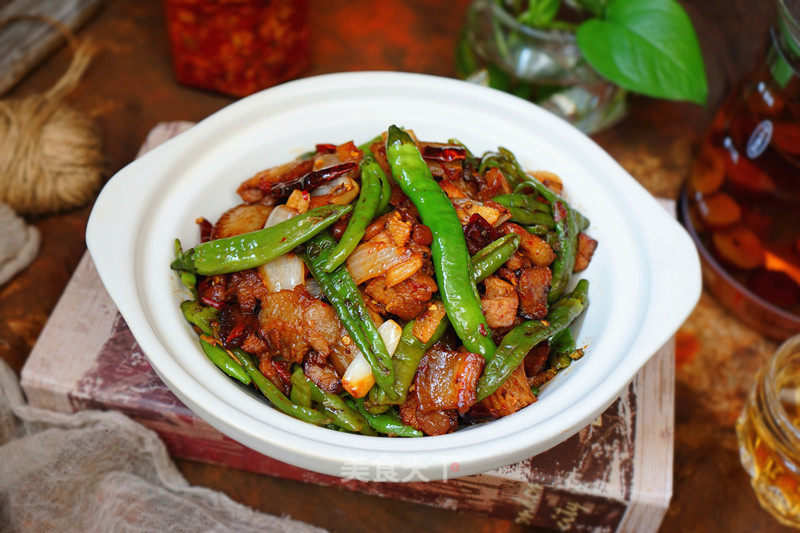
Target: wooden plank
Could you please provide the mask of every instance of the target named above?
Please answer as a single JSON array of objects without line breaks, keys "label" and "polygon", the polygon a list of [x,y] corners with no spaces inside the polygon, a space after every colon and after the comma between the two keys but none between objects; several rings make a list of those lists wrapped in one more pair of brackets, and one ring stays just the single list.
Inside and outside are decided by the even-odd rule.
[{"label": "wooden plank", "polygon": [[621,533],[658,530],[663,519],[672,496],[674,415],[675,407],[674,397],[675,393],[675,340],[673,336],[653,357],[637,375],[635,382],[637,391],[636,433],[632,490],[637,496],[627,510],[617,531]]},{"label": "wooden plank", "polygon": [[[0,28],[0,95],[12,88],[32,69],[63,43],[63,38],[59,32],[47,24],[37,20],[23,20],[13,22]],[[41,14],[54,18],[72,30],[76,30],[98,10],[102,0],[13,0],[4,4],[0,2],[0,21],[22,14]]]}]

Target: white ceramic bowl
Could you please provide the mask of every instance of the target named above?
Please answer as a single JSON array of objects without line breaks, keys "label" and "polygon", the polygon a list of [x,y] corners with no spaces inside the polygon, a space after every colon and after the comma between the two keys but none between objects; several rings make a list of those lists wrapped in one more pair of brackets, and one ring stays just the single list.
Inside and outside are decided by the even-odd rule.
[{"label": "white ceramic bowl", "polygon": [[[325,75],[287,83],[236,102],[122,169],[106,185],[93,208],[87,230],[87,244],[101,278],[158,375],[193,411],[222,432],[253,449],[290,464],[331,475],[384,478],[389,471],[399,479],[437,479],[473,474],[530,457],[571,436],[605,409],[658,348],[672,335],[694,306],[700,294],[700,272],[696,250],[686,233],[633,178],[587,137],[562,120],[528,102],[498,91],[454,80],[413,74],[375,72]],[[503,145],[514,151],[524,168],[554,170],[564,180],[566,196],[592,220],[589,233],[600,241],[596,254],[583,276],[590,280],[590,306],[576,327],[578,344],[588,344],[587,354],[547,385],[536,403],[508,417],[441,436],[407,439],[365,437],[315,427],[284,415],[226,377],[206,359],[177,305],[186,296],[170,267],[175,236],[189,247],[198,241],[196,218],[201,215],[213,220],[239,200],[234,191],[239,183],[261,169],[284,162],[320,143],[365,142],[392,123],[411,128],[423,139],[438,140],[456,137],[477,153]]]}]

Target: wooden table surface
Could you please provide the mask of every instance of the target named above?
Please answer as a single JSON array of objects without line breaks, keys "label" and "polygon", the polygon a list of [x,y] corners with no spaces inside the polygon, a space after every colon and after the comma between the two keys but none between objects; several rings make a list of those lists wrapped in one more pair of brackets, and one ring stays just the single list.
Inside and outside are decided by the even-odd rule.
[{"label": "wooden table surface", "polygon": [[[773,351],[776,345],[735,320],[706,294],[678,335],[674,497],[661,531],[777,531],[783,529],[767,513],[760,509],[739,461],[733,424],[757,369]],[[233,100],[225,97],[177,85],[172,75],[161,2],[154,0],[109,3],[83,30],[103,47],[70,103],[93,116],[102,127],[109,175],[132,159],[148,131],[161,120],[199,120]],[[743,0],[692,0],[683,2],[698,28],[710,82],[710,100],[706,107],[632,97],[630,115],[616,127],[595,139],[654,194],[675,197],[688,171],[698,140],[724,96],[761,56],[772,15],[772,2]],[[453,49],[469,0],[317,1],[312,1],[313,65],[309,74],[357,70],[399,70],[454,76]],[[223,491],[238,501],[268,513],[285,514],[336,531],[373,531],[378,523],[390,530],[449,531],[522,531],[523,527],[513,523],[262,476],[179,459],[178,465],[190,482]],[[84,233],[88,208],[35,220],[43,236],[43,249],[33,265],[0,290],[0,355],[19,371],[84,250]],[[70,56],[62,49],[23,81],[10,95],[21,96],[48,88],[66,68]]]}]

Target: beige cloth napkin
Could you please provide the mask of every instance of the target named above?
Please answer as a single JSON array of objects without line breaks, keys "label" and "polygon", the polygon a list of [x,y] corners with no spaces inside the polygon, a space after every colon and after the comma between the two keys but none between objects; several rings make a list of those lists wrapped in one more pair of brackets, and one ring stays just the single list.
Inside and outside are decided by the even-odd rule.
[{"label": "beige cloth napkin", "polygon": [[293,520],[255,512],[218,492],[189,485],[172,462],[163,443],[155,433],[117,412],[85,411],[74,414],[64,414],[27,406],[13,370],[0,358],[0,532],[55,531],[113,532],[122,531],[154,531],[203,532],[207,531],[311,533],[323,530]]}]

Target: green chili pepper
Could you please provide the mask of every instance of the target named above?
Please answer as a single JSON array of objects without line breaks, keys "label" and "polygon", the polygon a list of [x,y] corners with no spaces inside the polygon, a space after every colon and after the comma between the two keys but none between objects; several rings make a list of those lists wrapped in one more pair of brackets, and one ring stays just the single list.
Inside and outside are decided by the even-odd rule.
[{"label": "green chili pepper", "polygon": [[394,409],[390,408],[381,414],[372,414],[365,408],[363,399],[359,399],[353,400],[345,400],[350,406],[358,411],[366,420],[371,427],[378,432],[391,436],[408,437],[422,437],[423,433],[419,430],[411,426],[404,424],[398,414]]},{"label": "green chili pepper", "polygon": [[[482,175],[491,168],[501,168],[501,159],[498,153],[492,152],[486,152],[481,156],[478,172]],[[512,187],[516,182],[515,176],[510,175],[505,177]]]},{"label": "green chili pepper", "polygon": [[373,387],[369,393],[369,402],[365,407],[394,404],[398,405],[405,402],[409,388],[412,383],[421,359],[428,350],[443,336],[449,325],[449,321],[445,315],[428,342],[423,343],[413,335],[414,320],[410,321],[403,327],[400,341],[393,355],[393,360],[395,371],[394,389],[397,394],[397,398],[393,399],[388,398],[383,390]]},{"label": "green chili pepper", "polygon": [[371,152],[371,145],[377,142],[382,142],[382,134],[379,134],[370,140],[358,146],[357,148],[366,154]]},{"label": "green chili pepper", "polygon": [[210,361],[222,370],[228,375],[240,381],[248,386],[252,381],[246,370],[236,361],[222,348],[211,343],[201,338],[200,343],[204,352]]},{"label": "green chili pepper", "polygon": [[332,423],[332,419],[319,411],[293,403],[267,378],[260,372],[251,359],[249,354],[239,349],[233,350],[233,352],[240,361],[253,381],[259,389],[275,408],[293,417],[305,422],[320,426],[324,426]]},{"label": "green chili pepper", "polygon": [[[218,367],[228,375],[246,384],[250,384],[251,380],[244,368],[223,349],[201,338],[200,343],[203,350],[207,357]],[[194,301],[188,300],[181,303],[181,309],[183,314],[187,321],[199,328],[203,333],[209,337],[214,337],[215,334],[211,326],[211,322],[216,320],[216,309],[209,307],[205,307]]]},{"label": "green chili pepper", "polygon": [[551,213],[550,206],[533,198],[528,195],[522,194],[505,194],[492,197],[492,201],[504,206],[509,207],[523,208],[529,211],[539,211],[545,213]]},{"label": "green chili pepper", "polygon": [[556,258],[551,266],[552,276],[551,288],[548,297],[548,302],[552,303],[558,300],[565,290],[573,271],[577,249],[578,234],[580,226],[584,224],[588,227],[588,219],[570,207],[566,201],[535,178],[525,173],[521,168],[513,153],[501,146],[498,150],[516,176],[519,182],[529,184],[546,200],[550,203],[559,244]]},{"label": "green chili pepper", "polygon": [[556,227],[552,216],[550,214],[536,211],[529,211],[525,209],[517,207],[506,207],[506,208],[511,216],[511,221],[524,225],[541,225],[550,228]]},{"label": "green chili pepper", "polygon": [[575,342],[573,337],[569,328],[565,329],[551,338],[549,342],[549,357],[550,366],[558,370],[568,367],[572,361],[570,354],[575,351]]},{"label": "green chili pepper", "polygon": [[389,126],[386,148],[388,160],[395,180],[417,208],[425,225],[429,227],[433,235],[431,252],[439,288],[445,308],[456,332],[469,352],[478,353],[490,361],[496,348],[491,336],[491,331],[482,310],[472,273],[464,233],[452,203],[432,177],[429,169],[412,139],[407,133],[395,126]]},{"label": "green chili pepper", "polygon": [[509,170],[514,173],[518,181],[514,190],[516,194],[527,188],[531,188],[539,194],[553,206],[557,202],[561,202],[570,210],[574,212],[575,217],[578,222],[579,231],[582,231],[589,227],[590,223],[588,218],[570,205],[559,195],[547,187],[536,178],[524,172],[512,152],[500,146],[499,151],[502,157],[508,161]]},{"label": "green chili pepper", "polygon": [[548,295],[548,303],[552,303],[558,300],[565,290],[573,271],[577,252],[578,234],[579,233],[576,219],[573,211],[565,204],[559,202],[554,205],[554,212],[559,212],[554,217],[556,224],[555,230],[560,246],[556,258],[551,265],[552,277],[550,293]]},{"label": "green chili pepper", "polygon": [[477,283],[484,280],[500,268],[515,253],[519,246],[521,240],[518,234],[510,233],[491,243],[474,255],[471,259],[474,276],[474,281]]},{"label": "green chili pepper", "polygon": [[569,328],[566,328],[556,335],[555,335],[549,339],[549,349],[551,354],[556,353],[563,353],[568,354],[575,350],[575,341]]},{"label": "green chili pepper", "polygon": [[305,381],[298,380],[298,383],[293,380],[290,394],[290,398],[292,402],[300,406],[310,408],[312,407],[311,398],[311,390]]},{"label": "green chili pepper", "polygon": [[553,306],[544,321],[528,321],[512,329],[503,339],[494,358],[487,364],[477,386],[477,396],[478,402],[494,393],[508,377],[522,362],[524,358],[533,347],[540,342],[555,335],[569,326],[572,321],[582,313],[588,302],[588,280],[580,280],[572,292],[566,295]]},{"label": "green chili pepper", "polygon": [[375,215],[382,196],[380,175],[384,173],[373,156],[366,156],[361,163],[361,187],[360,194],[348,224],[341,238],[329,255],[323,266],[325,272],[330,273],[340,266],[353,251],[364,236],[367,227]]},{"label": "green chili pepper", "polygon": [[320,388],[312,381],[306,377],[302,369],[298,366],[292,374],[291,379],[293,386],[299,386],[304,388],[309,391],[310,397],[313,402],[320,404],[320,411],[329,414],[332,418],[332,423],[344,429],[355,432],[359,432],[367,434],[374,434],[365,418],[354,409],[347,405],[343,399],[335,394],[325,391]]},{"label": "green chili pepper", "polygon": [[550,232],[551,228],[545,225],[528,225],[523,227],[529,232],[538,236],[546,236]]},{"label": "green chili pepper", "polygon": [[547,244],[551,247],[557,255],[561,250],[561,243],[558,236],[557,232],[550,230],[545,234],[544,239]]},{"label": "green chili pepper", "polygon": [[[193,296],[197,297],[196,284],[196,275],[192,273],[183,271],[180,274],[180,279],[183,285],[188,288],[191,292]],[[179,239],[175,239],[175,244],[174,242],[176,259],[180,258],[183,252],[181,244]]]},{"label": "green chili pepper", "polygon": [[340,320],[349,333],[356,345],[370,364],[377,385],[390,396],[395,397],[393,386],[395,377],[391,358],[379,333],[367,310],[360,291],[347,270],[342,266],[330,274],[323,271],[323,266],[336,242],[329,234],[325,233],[314,237],[305,247],[304,260],[313,276],[317,281],[328,300],[335,309]]},{"label": "green chili pepper", "polygon": [[351,210],[351,206],[329,205],[310,210],[281,223],[261,230],[237,236],[209,241],[184,252],[170,265],[174,270],[185,271],[205,275],[213,275],[244,270],[265,264],[290,251],[322,231]]},{"label": "green chili pepper", "polygon": [[[392,406],[390,404],[382,405],[374,404],[369,402],[364,405],[365,409],[371,414],[375,416],[382,414],[389,410]],[[370,390],[376,390],[381,391],[376,387],[372,387],[374,388]]]},{"label": "green chili pepper", "polygon": [[381,188],[380,200],[378,203],[376,210],[376,214],[380,215],[388,212],[392,191],[389,179],[379,166],[380,172],[378,176],[380,180]]},{"label": "green chili pepper", "polygon": [[[378,175],[381,187],[380,201],[378,203],[376,210],[376,214],[384,214],[387,210],[391,196],[391,185],[388,178],[382,170]],[[364,152],[365,157],[375,157],[371,150],[372,144],[382,141],[382,135],[378,135],[368,142],[358,146],[358,149]]]},{"label": "green chili pepper", "polygon": [[211,323],[217,320],[217,311],[212,307],[207,307],[202,305],[198,302],[193,300],[186,300],[179,305],[186,320],[200,329],[205,334],[211,337],[215,337],[216,335],[211,325]]}]

